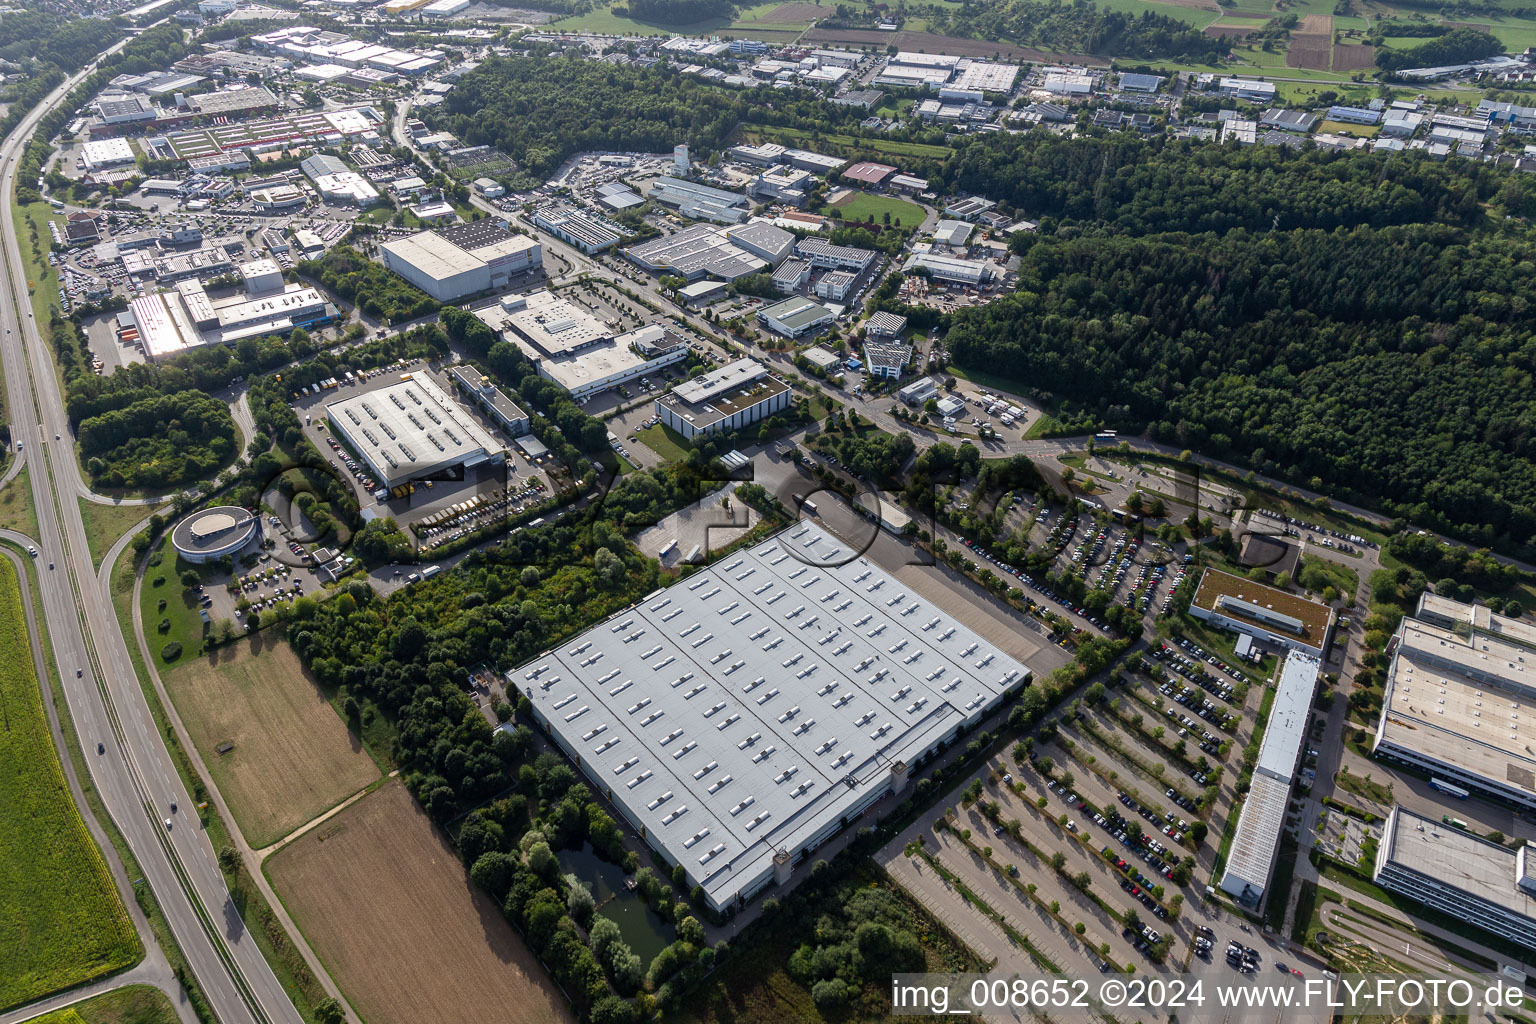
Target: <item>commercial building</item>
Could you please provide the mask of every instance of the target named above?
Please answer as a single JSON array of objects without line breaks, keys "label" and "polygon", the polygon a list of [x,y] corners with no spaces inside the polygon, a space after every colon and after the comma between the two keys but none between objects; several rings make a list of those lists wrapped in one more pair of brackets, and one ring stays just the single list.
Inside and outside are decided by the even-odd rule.
[{"label": "commercial building", "polygon": [[939,390],[937,385],[932,378],[924,376],[901,388],[898,392],[898,397],[905,403],[912,406],[921,405],[930,399],[938,396]]},{"label": "commercial building", "polygon": [[843,158],[825,155],[797,148],[785,148],[780,159],[794,167],[824,176],[830,175],[846,164],[847,160]]},{"label": "commercial building", "polygon": [[1327,113],[1327,119],[1339,122],[1366,125],[1372,125],[1380,123],[1382,116],[1382,112],[1378,110],[1348,106],[1335,105],[1330,107]]},{"label": "commercial building", "polygon": [[1318,121],[1317,115],[1308,112],[1278,108],[1270,108],[1262,112],[1259,123],[1262,127],[1300,133],[1309,133]]},{"label": "commercial building", "polygon": [[394,271],[438,301],[447,302],[469,295],[506,286],[513,277],[538,268],[542,265],[541,247],[536,240],[512,232],[503,221],[484,219],[423,232],[385,243],[381,247],[385,267]]},{"label": "commercial building", "polygon": [[966,244],[974,230],[974,226],[964,221],[953,219],[941,219],[934,229],[934,243],[952,247],[960,247]]},{"label": "commercial building", "polygon": [[769,167],[781,162],[786,150],[784,146],[773,143],[764,143],[759,145],[739,144],[731,147],[727,154],[734,160],[763,167]]},{"label": "commercial building", "polygon": [[724,282],[708,280],[701,280],[689,284],[677,290],[679,295],[689,308],[699,308],[724,297],[728,289]]},{"label": "commercial building", "polygon": [[755,220],[748,223],[726,229],[725,234],[734,244],[766,262],[770,266],[776,267],[786,259],[794,249],[796,236],[763,220]]},{"label": "commercial building", "polygon": [[642,205],[646,200],[628,186],[621,182],[612,182],[598,186],[594,191],[594,197],[598,203],[616,212]]},{"label": "commercial building", "polygon": [[474,179],[472,186],[476,193],[488,199],[498,198],[506,194],[505,187],[493,179],[485,177]]},{"label": "commercial building", "polygon": [[528,432],[531,426],[531,420],[528,414],[506,396],[490,379],[470,365],[460,364],[450,369],[450,378],[471,403],[496,421],[510,437],[518,437]]},{"label": "commercial building", "polygon": [[897,173],[897,168],[887,165],[866,161],[854,164],[843,171],[842,175],[845,180],[868,187],[875,187],[881,185],[891,176]]},{"label": "commercial building", "polygon": [[683,216],[699,220],[707,220],[728,224],[739,223],[746,219],[750,203],[746,196],[670,176],[663,176],[655,181],[649,193],[650,199],[668,206],[675,207]]},{"label": "commercial building", "polygon": [[858,276],[850,271],[835,270],[824,273],[815,283],[814,292],[818,297],[833,302],[841,303],[854,288]]},{"label": "commercial building", "polygon": [[863,346],[865,371],[870,376],[894,380],[900,380],[912,355],[912,346],[894,341],[867,340]]},{"label": "commercial building", "polygon": [[1091,94],[1094,80],[1090,74],[1050,73],[1044,77],[1042,88],[1048,93],[1066,98],[1084,98]]},{"label": "commercial building", "polygon": [[974,222],[997,205],[994,201],[978,197],[966,197],[949,204],[944,211],[946,217],[968,222]]},{"label": "commercial building", "polygon": [[624,234],[623,229],[607,220],[565,204],[558,204],[537,210],[533,217],[534,224],[584,252],[590,254],[606,250],[619,242]]},{"label": "commercial building", "polygon": [[963,66],[951,84],[952,89],[967,92],[989,92],[1007,94],[1012,92],[1020,67],[1014,64],[999,64],[973,60]]},{"label": "commercial building", "polygon": [[1293,650],[1282,665],[1271,713],[1262,742],[1250,790],[1244,801],[1227,864],[1220,885],[1222,890],[1246,907],[1256,908],[1261,905],[1273,873],[1291,788],[1306,738],[1307,724],[1321,666],[1319,658]]},{"label": "commercial building", "polygon": [[1530,746],[1536,699],[1536,627],[1477,605],[1464,604],[1426,592],[1414,616],[1404,617],[1391,643],[1382,712],[1373,747],[1378,757],[1399,761],[1478,793],[1536,811],[1536,757]]},{"label": "commercial building", "polygon": [[333,430],[369,465],[381,486],[390,489],[412,481],[435,478],[452,478],[462,469],[504,460],[506,451],[424,372],[389,386],[326,405],[326,415]]},{"label": "commercial building", "polygon": [[261,535],[260,517],[240,506],[216,506],[192,513],[176,524],[172,533],[172,542],[180,558],[195,564],[203,564],[238,554]]},{"label": "commercial building", "polygon": [[648,325],[617,335],[611,325],[544,289],[526,295],[506,296],[497,305],[477,310],[475,314],[524,352],[541,375],[566,389],[577,400],[641,377],[684,359],[689,351],[688,343],[661,323]]},{"label": "commercial building", "polygon": [[903,272],[909,274],[921,270],[934,280],[971,287],[983,286],[994,274],[995,266],[990,261],[966,259],[929,252],[925,253],[919,252],[908,257],[903,266]]},{"label": "commercial building", "polygon": [[1222,95],[1258,104],[1274,102],[1277,87],[1271,82],[1231,77],[1223,77],[1217,84],[1217,90]]},{"label": "commercial building", "polygon": [[[173,291],[151,293],[131,300],[130,307],[137,324],[144,354],[151,359],[173,356],[202,345],[237,342],[245,338],[286,335],[299,328],[313,329],[333,322],[338,312],[317,289],[298,286],[211,300],[193,272],[181,278]],[[259,282],[264,275],[255,271]],[[227,262],[219,269],[229,269]]]},{"label": "commercial building", "polygon": [[1377,851],[1374,879],[1381,887],[1427,905],[1532,950],[1536,950],[1536,850],[1530,842],[1515,850],[1397,805],[1388,816]]},{"label": "commercial building", "polygon": [[907,327],[908,319],[903,315],[891,313],[882,310],[874,313],[869,317],[864,326],[869,337],[873,339],[897,339]]},{"label": "commercial building", "polygon": [[824,269],[845,270],[861,273],[869,267],[877,255],[874,251],[847,246],[837,245],[815,238],[800,239],[795,246],[795,254],[815,267]]},{"label": "commercial building", "polygon": [[772,275],[772,280],[776,290],[784,294],[789,294],[806,285],[810,279],[811,271],[810,265],[802,260],[794,259],[789,259],[779,266]]},{"label": "commercial building", "polygon": [[801,523],[659,591],[507,676],[530,702],[535,719],[668,863],[682,865],[685,889],[699,886],[714,909],[741,904],[775,882],[785,886],[814,851],[881,798],[906,789],[909,766],[975,724],[1028,681],[1031,672],[815,524]]},{"label": "commercial building", "polygon": [[765,170],[753,179],[748,189],[750,196],[798,206],[805,203],[812,180],[809,172],[792,168],[776,167]]},{"label": "commercial building", "polygon": [[726,231],[712,225],[700,224],[691,226],[675,234],[654,239],[626,248],[623,254],[641,267],[655,274],[669,274],[695,280],[708,275],[728,281],[764,271],[768,262],[734,243]]},{"label": "commercial building", "polygon": [[92,172],[135,163],[136,156],[131,144],[124,138],[110,138],[86,142],[82,145],[80,159],[81,165],[87,172]]},{"label": "commercial building", "polygon": [[755,360],[744,357],[677,386],[655,401],[655,409],[663,424],[689,439],[702,434],[737,431],[787,408],[792,404],[793,394],[788,385]]},{"label": "commercial building", "polygon": [[792,338],[801,336],[835,320],[833,311],[807,298],[800,296],[792,296],[757,310],[756,318],[769,329],[781,335]]},{"label": "commercial building", "polygon": [[1196,618],[1273,645],[1322,657],[1329,644],[1334,624],[1334,610],[1329,606],[1231,574],[1208,568],[1204,572],[1189,609]]},{"label": "commercial building", "polygon": [[272,213],[300,206],[307,202],[308,196],[303,190],[294,185],[282,183],[249,190],[246,196],[261,213]]},{"label": "commercial building", "polygon": [[1156,93],[1165,79],[1164,76],[1138,73],[1121,73],[1118,80],[1119,88],[1123,91],[1146,93]]},{"label": "commercial building", "polygon": [[241,116],[277,107],[277,97],[265,87],[255,86],[217,92],[200,94],[187,97],[187,105],[193,113],[199,116]]},{"label": "commercial building", "polygon": [[104,124],[114,125],[154,119],[159,116],[152,102],[143,96],[131,95],[99,100],[96,105]]}]

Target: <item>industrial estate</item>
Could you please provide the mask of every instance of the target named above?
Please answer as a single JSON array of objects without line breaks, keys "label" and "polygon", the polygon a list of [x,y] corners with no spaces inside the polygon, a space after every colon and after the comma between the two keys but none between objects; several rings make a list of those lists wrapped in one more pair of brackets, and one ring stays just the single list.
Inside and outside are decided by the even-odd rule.
[{"label": "industrial estate", "polygon": [[1276,1002],[1090,1011],[1105,1020],[1256,1020],[1342,974],[1442,978],[1512,993],[1474,1015],[1525,1022],[1536,999],[1536,544],[1530,262],[1536,258],[1536,18],[1519,6],[1133,0],[1073,7],[568,0],[157,0],[137,6],[46,1],[0,11],[3,426],[0,497],[3,699],[0,891],[0,1013],[48,1024],[427,1024],[492,1018],[608,1024],[882,1020],[904,1014],[897,976],[1178,981]]}]

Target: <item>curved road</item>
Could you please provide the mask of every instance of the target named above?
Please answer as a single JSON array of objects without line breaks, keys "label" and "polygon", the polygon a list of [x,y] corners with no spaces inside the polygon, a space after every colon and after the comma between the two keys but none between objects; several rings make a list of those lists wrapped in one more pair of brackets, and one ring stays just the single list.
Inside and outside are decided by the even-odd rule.
[{"label": "curved road", "polygon": [[[7,245],[0,294],[4,370],[15,442],[26,446],[31,473],[29,478],[39,525],[39,571],[56,578],[44,581],[42,603],[59,672],[96,789],[139,863],[204,994],[223,1024],[301,1024],[301,1019],[239,917],[227,891],[211,844],[200,828],[191,799],[181,783],[147,705],[107,587],[93,566],[76,496],[88,493],[73,452],[53,440],[68,429],[63,398],[48,350],[32,321],[19,245]],[[50,94],[0,146],[0,188],[9,196],[16,185],[24,142],[42,115],[56,108],[88,72],[82,71]],[[0,229],[8,239],[19,239],[11,204],[0,202]]]}]

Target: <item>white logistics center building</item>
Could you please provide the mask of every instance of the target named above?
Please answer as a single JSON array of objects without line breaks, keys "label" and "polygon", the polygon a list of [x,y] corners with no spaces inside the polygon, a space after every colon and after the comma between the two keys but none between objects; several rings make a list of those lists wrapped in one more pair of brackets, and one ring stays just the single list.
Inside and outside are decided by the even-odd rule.
[{"label": "white logistics center building", "polygon": [[332,428],[371,468],[381,486],[392,489],[398,485],[505,458],[505,449],[441,388],[425,374],[415,374],[387,387],[346,398],[325,407]]},{"label": "white logistics center building", "polygon": [[384,243],[381,247],[384,265],[440,302],[450,302],[462,297],[506,286],[513,277],[538,268],[542,264],[541,247],[537,240],[512,232],[501,220],[485,219],[440,228]]},{"label": "white logistics center building", "polygon": [[794,399],[790,387],[763,364],[749,358],[742,358],[677,386],[668,394],[656,399],[655,409],[664,424],[689,439],[701,434],[735,431],[788,408]]},{"label": "white logistics center building", "polygon": [[1031,671],[813,523],[800,523],[651,595],[507,675],[532,704],[535,718],[667,862],[684,867],[688,888],[700,885],[710,906],[723,910],[791,877],[794,867],[877,800],[906,786],[909,768],[1028,683]]}]

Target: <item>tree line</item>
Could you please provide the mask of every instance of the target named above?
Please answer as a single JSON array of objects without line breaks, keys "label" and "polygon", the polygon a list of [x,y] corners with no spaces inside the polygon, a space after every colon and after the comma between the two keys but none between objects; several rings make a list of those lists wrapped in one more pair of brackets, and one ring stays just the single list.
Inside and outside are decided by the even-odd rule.
[{"label": "tree line", "polygon": [[949,10],[929,23],[930,32],[1043,47],[1062,52],[1151,59],[1175,57],[1213,62],[1224,58],[1230,46],[1221,38],[1210,36],[1178,19],[1149,11],[1134,14],[1099,6],[1090,0],[1008,0],[1002,3],[984,3],[968,0],[957,10]]}]

